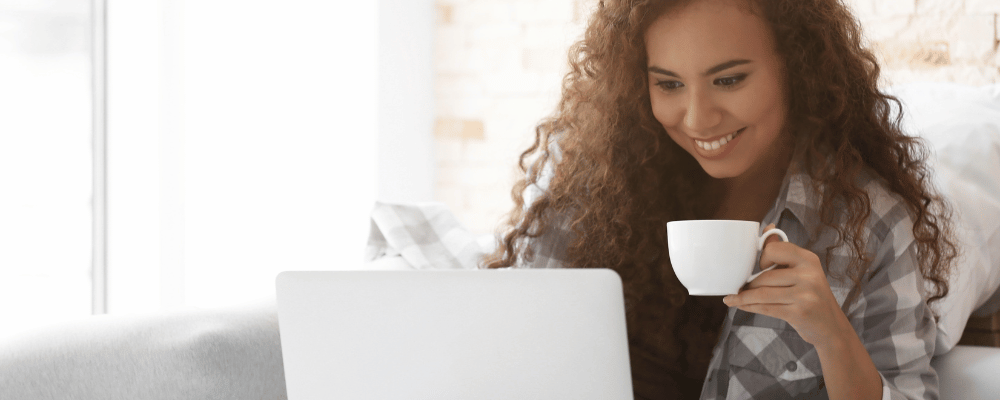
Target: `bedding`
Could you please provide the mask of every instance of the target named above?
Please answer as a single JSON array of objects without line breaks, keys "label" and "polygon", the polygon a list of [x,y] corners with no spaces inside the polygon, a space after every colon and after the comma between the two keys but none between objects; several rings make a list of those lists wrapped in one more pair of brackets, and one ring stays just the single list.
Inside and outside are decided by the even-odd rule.
[{"label": "bedding", "polygon": [[[378,268],[387,267],[399,269],[398,260],[403,259],[412,269],[451,269],[476,268],[479,259],[485,252],[484,247],[475,236],[462,227],[451,211],[441,203],[398,204],[377,202],[371,213],[371,229],[365,251],[365,260]],[[383,258],[391,258],[393,264],[388,264]]]},{"label": "bedding", "polygon": [[925,139],[932,153],[929,159],[934,173],[933,180],[943,196],[950,202],[954,210],[956,235],[962,252],[957,264],[956,273],[951,279],[950,294],[934,305],[940,316],[936,354],[942,354],[952,349],[960,339],[970,315],[990,315],[1000,307],[1000,178],[1000,85],[972,87],[948,83],[920,83],[894,87],[887,92],[898,97],[903,104],[903,128],[908,134]]}]

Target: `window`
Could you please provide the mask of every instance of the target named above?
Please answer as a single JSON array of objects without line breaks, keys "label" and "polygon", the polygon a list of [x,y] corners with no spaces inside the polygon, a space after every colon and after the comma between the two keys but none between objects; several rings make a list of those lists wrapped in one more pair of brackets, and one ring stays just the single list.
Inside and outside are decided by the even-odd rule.
[{"label": "window", "polygon": [[108,9],[108,164],[108,284],[110,313],[131,313],[191,306],[224,307],[274,296],[274,276],[281,271],[328,269],[361,264],[368,225],[367,217],[376,196],[376,2],[354,2],[201,0],[197,1],[111,0]]},{"label": "window", "polygon": [[2,0],[0,4],[0,169],[0,295],[4,318],[0,335],[91,313],[92,187],[92,61],[90,39],[93,22],[90,1],[52,0],[43,2]]},{"label": "window", "polygon": [[[106,287],[95,296],[111,314],[146,313],[185,307],[225,307],[273,297],[275,275],[282,270],[350,269],[360,266],[369,226],[368,215],[378,194],[391,201],[427,201],[431,194],[433,98],[431,60],[434,13],[431,0],[390,0],[354,2],[198,0],[0,0],[0,163],[0,311],[8,322],[0,326],[0,337],[92,312],[91,261],[106,249]],[[91,31],[108,34],[91,48]],[[105,139],[93,134],[95,121],[106,129]]]}]

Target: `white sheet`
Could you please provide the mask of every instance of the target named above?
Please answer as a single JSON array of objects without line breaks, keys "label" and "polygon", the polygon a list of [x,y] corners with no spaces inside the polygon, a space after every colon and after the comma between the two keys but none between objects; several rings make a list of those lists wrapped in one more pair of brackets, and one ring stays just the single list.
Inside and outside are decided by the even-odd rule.
[{"label": "white sheet", "polygon": [[931,159],[935,174],[934,180],[944,196],[953,204],[956,216],[956,231],[963,254],[959,261],[956,275],[952,277],[949,295],[935,306],[941,316],[936,354],[941,354],[953,348],[961,337],[970,314],[988,314],[1000,307],[1000,296],[993,296],[1000,286],[1000,85],[973,87],[947,83],[920,83],[895,87],[888,92],[895,95],[904,103],[904,129],[911,134],[926,139],[933,152]]}]

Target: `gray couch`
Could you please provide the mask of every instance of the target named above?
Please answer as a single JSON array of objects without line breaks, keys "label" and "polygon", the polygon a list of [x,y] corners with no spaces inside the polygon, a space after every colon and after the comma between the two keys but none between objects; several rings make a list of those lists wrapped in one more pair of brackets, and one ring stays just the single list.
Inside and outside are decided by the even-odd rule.
[{"label": "gray couch", "polygon": [[[286,399],[276,311],[272,302],[244,307],[211,311],[191,311],[166,315],[135,317],[117,317],[99,316],[50,328],[17,339],[0,341],[0,399]],[[996,399],[1000,389],[1000,348],[959,346],[950,352],[933,360],[941,377],[941,399]]]},{"label": "gray couch", "polygon": [[244,307],[212,311],[193,311],[157,316],[125,317],[98,316],[46,329],[31,335],[0,341],[0,399],[148,399],[286,399],[286,395],[278,330],[276,310],[272,302]]}]

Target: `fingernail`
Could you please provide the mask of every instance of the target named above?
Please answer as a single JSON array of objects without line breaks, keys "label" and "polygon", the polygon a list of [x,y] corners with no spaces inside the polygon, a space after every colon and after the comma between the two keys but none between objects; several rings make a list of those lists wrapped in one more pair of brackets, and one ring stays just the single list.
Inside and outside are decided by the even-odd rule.
[{"label": "fingernail", "polygon": [[728,295],[723,298],[723,301],[727,306],[730,305],[731,300],[731,296]]}]

